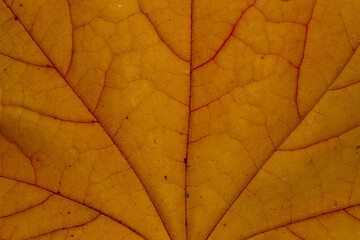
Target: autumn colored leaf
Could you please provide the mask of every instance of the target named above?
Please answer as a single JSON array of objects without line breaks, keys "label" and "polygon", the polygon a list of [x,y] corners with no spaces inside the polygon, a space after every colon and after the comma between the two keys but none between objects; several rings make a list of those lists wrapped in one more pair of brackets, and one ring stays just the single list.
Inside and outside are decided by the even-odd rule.
[{"label": "autumn colored leaf", "polygon": [[0,6],[0,239],[68,239],[235,240],[326,240],[331,239],[360,240],[360,1],[356,0],[56,0],[1,0]]}]

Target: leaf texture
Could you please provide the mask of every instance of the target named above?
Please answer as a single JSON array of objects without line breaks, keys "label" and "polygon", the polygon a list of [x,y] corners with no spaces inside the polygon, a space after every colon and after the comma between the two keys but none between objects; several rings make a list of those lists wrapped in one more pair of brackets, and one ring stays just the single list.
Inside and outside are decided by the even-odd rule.
[{"label": "leaf texture", "polygon": [[360,48],[360,2],[356,0],[169,0],[2,0],[0,7],[0,239],[124,239],[229,240],[336,239],[353,240],[360,238]]}]

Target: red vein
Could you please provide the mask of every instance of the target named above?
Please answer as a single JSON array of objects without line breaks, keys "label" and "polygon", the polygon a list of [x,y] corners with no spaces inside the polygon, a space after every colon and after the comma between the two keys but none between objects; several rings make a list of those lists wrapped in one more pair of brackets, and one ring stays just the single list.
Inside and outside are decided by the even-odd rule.
[{"label": "red vein", "polygon": [[73,202],[77,203],[90,209],[101,214],[118,223],[122,225],[139,236],[145,239],[146,239],[143,235],[139,233],[126,224],[118,220],[114,217],[105,213],[104,213],[97,209],[87,204],[71,198],[67,196],[63,195],[61,195],[61,193],[53,191],[41,186],[31,183],[21,180],[12,178],[5,176],[0,176],[0,178],[11,180],[17,182],[31,186],[41,189],[50,193],[52,193],[52,195],[57,195],[63,198]]},{"label": "red vein", "polygon": [[50,194],[50,195],[45,198],[45,199],[34,205],[20,211],[16,212],[3,216],[0,217],[1,220],[1,218],[5,218],[18,214],[23,213],[36,207],[41,205],[47,201],[52,195],[53,197],[53,194]]},{"label": "red vein", "polygon": [[188,195],[187,190],[188,170],[188,158],[190,139],[190,125],[191,107],[191,103],[192,103],[191,99],[192,93],[191,95],[192,87],[192,75],[193,71],[192,66],[192,56],[193,58],[192,51],[192,35],[193,27],[192,29],[193,15],[193,1],[191,0],[190,5],[191,10],[190,23],[190,64],[189,69],[190,67],[189,87],[189,92],[188,113],[188,125],[186,149],[185,162],[185,213],[185,221],[186,235],[186,239],[188,239],[188,233],[187,212],[187,207]]},{"label": "red vein", "polygon": [[[92,115],[97,122],[103,130],[108,136],[112,142],[117,148],[129,165],[138,179],[149,198],[149,199],[158,215],[164,227],[166,232],[170,239],[170,235],[168,230],[161,216],[160,215],[158,210],[156,206],[151,198],[149,193],[144,184],[140,179],[139,175],[136,172],[131,165],[129,161],[125,156],[126,156],[121,150],[120,148],[115,142],[109,133],[102,124],[96,117],[94,114],[79,95],[74,90],[66,79],[64,75],[62,74],[40,46],[39,44],[28,31],[23,24],[19,19],[18,21],[36,44],[44,55],[54,67],[55,71],[60,75],[69,86],[72,90],[73,92]],[[6,2],[3,1],[4,3],[8,8],[14,16],[16,16],[12,9],[8,6]]]},{"label": "red vein", "polygon": [[50,115],[43,113],[37,112],[37,111],[30,108],[30,107],[18,105],[11,105],[1,104],[0,102],[0,106],[2,106],[5,108],[20,108],[21,110],[30,112],[34,114],[38,114],[40,116],[38,117],[43,117],[50,118],[54,120],[59,120],[59,121],[72,123],[79,124],[89,124],[98,123],[95,121],[78,121],[67,119],[58,118],[58,117]]},{"label": "red vein", "polygon": [[349,209],[344,209],[344,210],[349,216],[358,221],[360,221],[360,218],[357,217],[352,214],[347,210]]},{"label": "red vein", "polygon": [[42,65],[34,63],[31,63],[21,59],[16,58],[7,54],[0,52],[0,55],[2,55],[15,61],[17,61],[23,63],[27,65],[30,65],[38,67],[47,68],[53,68],[53,66],[46,65]]},{"label": "red vein", "polygon": [[239,22],[242,18],[245,13],[247,12],[250,7],[254,6],[255,2],[254,3],[248,6],[242,13],[239,17],[238,19],[233,26],[232,30],[223,42],[219,48],[210,59],[203,63],[195,67],[193,70],[197,69],[205,65],[214,59],[226,44],[229,40],[233,34],[236,27]]},{"label": "red vein", "polygon": [[36,168],[35,168],[33,163],[30,157],[27,156],[24,152],[22,148],[20,148],[18,144],[9,140],[0,130],[0,135],[9,145],[13,144],[15,148],[19,150],[20,154],[27,159],[28,159],[33,171],[34,177],[34,182],[36,185],[37,181]]},{"label": "red vein", "polygon": [[311,12],[311,17],[308,23],[308,24],[304,25],[306,26],[305,40],[304,44],[302,57],[300,61],[299,66],[297,73],[296,89],[295,96],[295,103],[298,116],[301,120],[301,116],[298,104],[298,96],[299,88],[300,70],[300,66],[302,66],[305,56],[306,46],[308,41],[309,35],[309,26],[312,20],[315,7],[316,3],[317,2],[315,2]]},{"label": "red vein", "polygon": [[65,227],[53,230],[53,231],[42,233],[35,236],[30,237],[23,240],[33,239],[31,238],[36,238],[47,235],[63,230],[69,230],[73,228],[83,227],[84,226],[96,220],[101,214],[98,215],[86,222],[76,225],[69,227]]},{"label": "red vein", "polygon": [[298,238],[302,240],[306,240],[305,239],[301,237],[290,229],[289,230],[288,226],[285,226],[286,229],[292,234]]},{"label": "red vein", "polygon": [[274,227],[262,232],[255,233],[251,236],[250,236],[243,240],[247,240],[254,237],[255,236],[266,233],[279,228],[283,227],[287,228],[287,226],[299,223],[304,221],[308,221],[325,216],[332,214],[335,214],[339,212],[343,211],[347,212],[348,209],[354,208],[360,206],[360,203],[359,203],[352,206],[345,207],[343,208],[337,209],[316,215],[313,216],[309,218],[303,218],[296,221],[290,222],[283,225],[281,225]]},{"label": "red vein", "polygon": [[350,128],[340,133],[336,136],[331,136],[327,138],[321,140],[310,144],[310,145],[303,146],[298,148],[290,149],[284,148],[280,150],[278,150],[279,152],[282,151],[297,151],[309,148],[314,146],[317,145],[330,141],[331,139],[338,138],[347,133],[354,130],[355,129],[359,127],[358,125],[355,126]]},{"label": "red vein", "polygon": [[[254,179],[262,168],[272,157],[279,149],[279,147],[273,150],[266,159],[261,165],[256,173],[250,178],[248,182],[243,189],[238,195],[232,202],[224,213],[217,222],[208,235],[207,238],[209,237],[224,217],[231,207],[242,194],[243,192],[249,185]],[[354,55],[352,55],[347,61],[344,65],[342,69],[334,79],[335,79],[333,82],[317,101],[314,105],[313,103],[312,109],[323,99],[326,94],[331,88],[335,81],[338,77],[344,70]],[[308,111],[304,116],[296,125],[283,139],[279,144],[280,147],[297,128],[304,120],[311,111]]]},{"label": "red vein", "polygon": [[151,20],[147,13],[146,12],[142,10],[140,3],[139,2],[139,7],[140,11],[147,19],[153,27],[155,31],[160,39],[168,48],[175,56],[182,60],[186,62],[190,62],[176,53],[175,53],[174,49],[166,42],[165,41],[162,37],[160,33],[157,28]]},{"label": "red vein", "polygon": [[69,17],[71,29],[71,36],[72,40],[71,43],[71,47],[69,63],[67,67],[67,69],[64,74],[65,74],[65,76],[67,75],[70,69],[70,67],[72,63],[73,58],[73,54],[74,38],[73,21],[72,22],[71,9],[70,11],[71,6],[68,0],[66,2],[67,4]]},{"label": "red vein", "polygon": [[330,91],[334,91],[339,90],[350,87],[351,86],[355,85],[359,83],[360,83],[360,81],[358,82],[350,83],[350,84],[343,86],[335,88],[331,88]]}]

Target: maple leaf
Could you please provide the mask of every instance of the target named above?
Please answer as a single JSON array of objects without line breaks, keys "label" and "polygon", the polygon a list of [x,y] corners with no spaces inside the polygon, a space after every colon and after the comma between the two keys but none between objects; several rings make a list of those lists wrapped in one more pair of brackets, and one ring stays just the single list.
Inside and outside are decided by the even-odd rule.
[{"label": "maple leaf", "polygon": [[0,239],[177,239],[181,240],[224,239],[274,240],[291,239],[360,239],[360,233],[360,27],[360,0],[212,0],[103,0],[2,0],[0,6]]}]

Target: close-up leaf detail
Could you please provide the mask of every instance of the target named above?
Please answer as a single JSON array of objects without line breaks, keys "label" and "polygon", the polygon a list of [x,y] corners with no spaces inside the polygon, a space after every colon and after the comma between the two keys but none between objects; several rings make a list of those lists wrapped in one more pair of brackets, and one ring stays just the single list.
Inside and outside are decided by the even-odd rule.
[{"label": "close-up leaf detail", "polygon": [[331,240],[360,240],[360,0],[0,0],[0,240],[99,240]]}]

